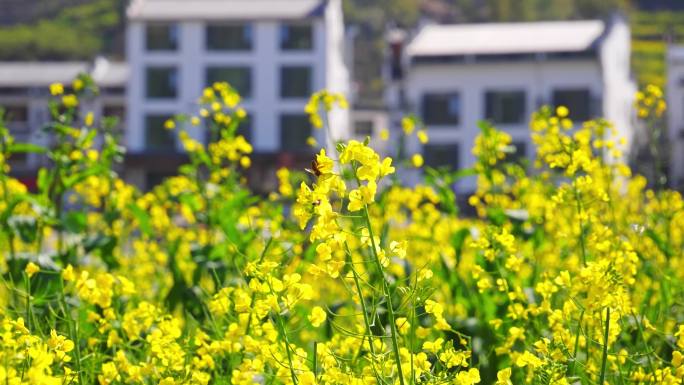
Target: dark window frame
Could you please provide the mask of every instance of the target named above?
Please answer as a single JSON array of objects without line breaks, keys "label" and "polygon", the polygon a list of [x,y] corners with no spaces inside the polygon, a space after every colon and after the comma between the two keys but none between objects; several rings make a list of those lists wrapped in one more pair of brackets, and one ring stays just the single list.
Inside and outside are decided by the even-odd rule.
[{"label": "dark window frame", "polygon": [[[460,167],[460,158],[461,146],[460,142],[453,142],[451,143],[431,143],[423,145],[422,151],[424,162],[426,167],[439,168],[446,166],[455,171]],[[434,153],[436,149],[447,150],[454,150],[451,155],[446,155],[447,162],[445,163],[438,160],[438,156]]]},{"label": "dark window frame", "polygon": [[125,104],[121,103],[104,103],[102,107],[102,118],[116,118],[116,124],[114,127],[115,132],[123,133],[126,120],[127,109]]},{"label": "dark window frame", "polygon": [[[281,99],[304,99],[309,98],[313,91],[314,75],[314,68],[310,65],[288,64],[280,66],[280,86],[280,90],[279,94]],[[286,87],[286,82],[290,81],[294,81],[295,76],[292,74],[287,74],[288,71],[298,71],[300,70],[304,70],[308,72],[308,77],[306,86],[301,88],[297,85],[293,88]],[[289,89],[294,91],[285,92]]]},{"label": "dark window frame", "polygon": [[[175,22],[154,22],[152,23],[147,23],[144,28],[144,37],[145,51],[150,52],[175,52],[179,51],[180,47],[181,26]],[[168,45],[161,44],[156,47],[151,46],[150,33],[152,28],[168,28]]]},{"label": "dark window frame", "polygon": [[[254,82],[254,72],[251,66],[247,65],[208,65],[205,69],[205,87],[211,87],[216,82],[227,82],[237,90],[242,98],[249,99],[253,96]],[[247,70],[247,80],[246,93],[242,86],[235,82],[231,82],[227,79],[212,79],[211,71],[220,71],[223,70],[236,70],[240,71]]]},{"label": "dark window frame", "polygon": [[530,142],[524,139],[522,140],[513,140],[510,145],[514,147],[514,151],[506,156],[509,161],[519,163],[527,158],[527,153]]},{"label": "dark window frame", "polygon": [[[460,126],[461,122],[463,109],[462,104],[461,93],[458,91],[438,91],[436,92],[424,92],[421,98],[421,114],[423,122],[427,125],[442,126]],[[439,113],[439,108],[435,105],[438,103],[453,103],[453,98],[456,98],[457,102],[457,111],[455,115],[449,111],[452,107],[448,105],[446,107],[447,114],[434,116],[432,113]]]},{"label": "dark window frame", "polygon": [[[570,86],[566,87],[555,87],[552,89],[551,98],[554,109],[561,105],[567,107],[569,111],[569,118],[575,122],[583,122],[591,119],[596,114],[592,106],[595,101],[591,90],[589,87],[577,86]],[[583,107],[577,108],[577,106],[567,102],[568,94],[572,93],[585,93],[584,98],[585,102]],[[565,98],[558,94],[565,93]]]},{"label": "dark window frame", "polygon": [[[307,22],[287,22],[281,24],[279,28],[279,46],[281,51],[314,51],[315,40],[314,27],[313,23]],[[300,33],[304,29],[306,29],[305,33],[308,33],[308,37],[303,45],[296,43],[299,41],[290,39],[293,33]]]},{"label": "dark window frame", "polygon": [[[0,103],[0,107],[4,112],[3,116],[6,124],[11,133],[20,133],[24,134],[31,131],[29,122],[31,118],[31,109],[29,103],[10,102],[8,103]],[[17,120],[17,115],[21,115],[22,119]],[[21,114],[16,114],[16,110],[21,110]]]},{"label": "dark window frame", "polygon": [[[313,135],[313,128],[307,115],[303,113],[293,112],[285,112],[280,114],[279,119],[279,125],[280,147],[281,151],[299,153],[306,152],[309,148],[306,142],[307,138]],[[286,130],[291,130],[290,128],[286,128],[286,119],[300,120],[297,122],[290,122],[300,127],[305,127],[307,130],[299,135],[298,140],[301,139],[301,143],[290,142],[287,138],[291,139],[293,137],[292,132],[286,133]]]},{"label": "dark window frame", "polygon": [[[375,123],[372,119],[358,119],[353,122],[354,124],[353,128],[354,132],[354,136],[364,138],[368,136],[372,137],[374,133]],[[362,126],[363,132],[360,133],[359,126]]]},{"label": "dark window frame", "polygon": [[[0,107],[4,112],[4,118],[6,122],[23,123],[28,123],[30,119],[30,107],[28,102],[24,103],[11,102],[9,103],[0,103]],[[24,117],[24,119],[16,120],[17,115],[11,111],[15,111],[18,109],[23,111],[20,115]]]},{"label": "dark window frame", "polygon": [[[523,124],[527,115],[527,91],[524,89],[491,89],[484,92],[484,118],[494,124]],[[507,106],[503,104],[512,100],[514,104],[518,103],[518,106]],[[516,116],[511,117],[511,113]]]},{"label": "dark window frame", "polygon": [[[209,52],[251,52],[254,48],[254,26],[250,23],[246,22],[244,23],[207,23],[204,28],[205,34],[204,38],[205,50]],[[228,45],[224,46],[216,45],[212,43],[213,34],[219,34],[221,33],[220,29],[237,29],[241,29],[243,41],[238,45],[232,47]],[[227,32],[226,30],[222,32]]]},{"label": "dark window frame", "polygon": [[[149,113],[144,116],[144,126],[145,150],[150,152],[165,153],[173,153],[177,152],[177,141],[173,131],[168,130],[164,127],[164,123],[173,116],[170,114],[158,113]],[[150,133],[150,119],[158,119],[158,125],[160,126],[155,128],[161,131],[158,133],[164,133],[164,136],[168,135],[168,138],[163,138],[157,143],[152,143]],[[168,140],[168,142],[164,141]]]},{"label": "dark window frame", "polygon": [[[170,65],[153,65],[145,67],[145,98],[152,100],[168,100],[177,99],[179,95],[180,71],[176,66]],[[151,94],[150,82],[151,72],[153,71],[170,71],[175,76],[174,85],[168,85],[169,89],[174,88],[168,95],[164,92],[162,92]]]}]

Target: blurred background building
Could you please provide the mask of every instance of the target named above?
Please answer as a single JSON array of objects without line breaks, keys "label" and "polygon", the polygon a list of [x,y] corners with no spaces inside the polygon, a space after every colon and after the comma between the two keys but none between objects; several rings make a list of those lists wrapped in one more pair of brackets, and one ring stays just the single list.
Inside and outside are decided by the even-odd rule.
[{"label": "blurred background building", "polygon": [[667,74],[668,128],[666,138],[669,145],[665,145],[661,147],[666,152],[669,146],[669,180],[672,186],[681,189],[684,185],[684,46],[680,45],[670,46],[667,55]]},{"label": "blurred background building", "polygon": [[[566,104],[579,121],[599,115],[613,120],[624,136],[636,136],[630,102],[635,86],[654,84],[666,88],[669,102],[668,129],[658,147],[669,153],[670,185],[684,181],[683,100],[681,48],[673,46],[684,41],[684,3],[676,0],[608,0],[600,2],[581,0],[217,0],[0,0],[0,105],[6,108],[13,134],[38,143],[48,143],[40,131],[47,119],[47,86],[54,81],[67,84],[79,72],[90,73],[103,89],[102,96],[80,109],[93,109],[96,115],[120,116],[123,139],[128,151],[125,164],[126,177],[140,186],[150,186],[173,172],[184,159],[175,140],[160,127],[169,115],[196,111],[196,100],[204,86],[225,79],[242,92],[249,118],[240,131],[253,142],[256,152],[250,178],[272,188],[274,169],[280,166],[302,167],[310,161],[312,149],[302,142],[312,133],[324,144],[323,132],[312,131],[302,111],[309,94],[323,87],[348,94],[354,108],[333,117],[336,138],[378,138],[383,128],[398,129],[399,111],[413,111],[426,122],[432,141],[425,147],[408,142],[408,152],[422,152],[428,165],[446,164],[465,168],[473,162],[469,151],[479,118],[489,120],[512,134],[521,155],[532,156],[534,151],[526,140],[528,115],[541,104]],[[46,161],[32,156],[14,161],[13,172],[31,185],[36,169]],[[635,170],[648,174],[649,152],[636,147],[630,154]],[[203,140],[206,130],[200,127],[190,133]]]},{"label": "blurred background building", "polygon": [[[66,61],[56,62],[48,61],[38,62],[34,61],[0,62],[0,107],[4,108],[10,131],[17,142],[28,142],[49,146],[51,138],[45,135],[42,129],[50,120],[51,116],[48,106],[48,100],[50,96],[49,85],[57,82],[69,85],[80,73],[87,73],[96,81],[100,88],[100,94],[97,98],[79,106],[81,118],[88,112],[93,112],[95,118],[100,119],[104,116],[119,117],[118,128],[123,136],[123,121],[125,114],[125,92],[128,75],[128,66],[121,62],[112,63],[103,58],[98,58],[91,62],[79,61]],[[47,166],[47,160],[37,154],[17,154],[13,157],[12,170],[16,177],[30,187],[35,186],[36,173],[39,167]]]},{"label": "blurred background building", "polygon": [[[621,135],[631,142],[634,127],[632,103],[636,87],[631,77],[629,27],[623,18],[615,17],[606,23],[598,20],[585,21],[428,25],[420,29],[405,50],[403,75],[387,87],[387,105],[398,114],[407,108],[418,115],[427,127],[431,142],[422,146],[415,137],[408,145],[408,153],[422,153],[426,166],[437,167],[448,165],[454,168],[473,167],[475,159],[469,150],[480,132],[477,121],[486,120],[510,134],[519,156],[534,157],[528,126],[529,116],[543,105],[566,106],[570,111],[570,118],[578,124],[593,118],[604,117],[613,122]],[[474,190],[474,180],[463,181],[462,191]],[[403,108],[400,98],[404,93],[408,105]]]},{"label": "blurred background building", "polygon": [[[166,176],[173,175],[182,161],[180,143],[175,142],[175,133],[164,130],[164,122],[175,114],[197,114],[197,101],[204,88],[216,82],[228,81],[241,94],[248,117],[240,131],[252,144],[255,151],[252,178],[262,181],[275,174],[276,167],[311,161],[311,148],[305,141],[313,135],[319,143],[326,143],[326,131],[312,129],[304,108],[311,94],[321,89],[349,94],[349,78],[344,59],[345,42],[343,16],[340,0],[329,1],[317,0],[234,0],[228,1],[206,0],[183,1],[173,0],[134,0],[128,8],[127,59],[130,69],[127,99],[126,139],[131,167],[127,167],[127,177],[139,185],[153,185]],[[332,134],[337,138],[345,138],[348,124],[348,111],[336,111],[331,117]],[[206,142],[208,129],[204,127],[187,127],[189,134],[197,140]]]}]

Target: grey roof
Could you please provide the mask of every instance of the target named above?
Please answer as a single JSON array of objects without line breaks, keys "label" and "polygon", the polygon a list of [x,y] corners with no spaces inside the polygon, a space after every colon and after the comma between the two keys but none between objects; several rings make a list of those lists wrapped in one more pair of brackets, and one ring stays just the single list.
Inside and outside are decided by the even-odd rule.
[{"label": "grey roof", "polygon": [[503,23],[466,24],[458,25],[429,25],[420,30],[407,48],[408,56],[488,55],[528,53],[577,52],[589,50],[598,40],[602,35],[606,27],[603,21],[595,20],[582,21]]},{"label": "grey roof", "polygon": [[94,63],[84,62],[0,62],[0,87],[46,87],[53,83],[70,83],[81,73],[87,73],[92,76],[97,85],[104,87],[121,87],[126,85],[129,72],[127,62],[110,62],[105,59],[96,59]]},{"label": "grey roof", "polygon": [[96,84],[101,87],[125,87],[129,76],[129,65],[125,62],[111,62],[105,59],[98,59],[95,60],[91,75]]},{"label": "grey roof", "polygon": [[56,82],[67,83],[71,82],[79,73],[87,72],[89,68],[89,63],[85,62],[0,62],[0,86],[9,87],[46,86]]},{"label": "grey roof", "polygon": [[322,15],[322,11],[327,0],[133,0],[127,11],[128,18],[134,20],[164,21],[175,20],[246,20],[269,19],[279,20],[292,19],[300,19]]}]

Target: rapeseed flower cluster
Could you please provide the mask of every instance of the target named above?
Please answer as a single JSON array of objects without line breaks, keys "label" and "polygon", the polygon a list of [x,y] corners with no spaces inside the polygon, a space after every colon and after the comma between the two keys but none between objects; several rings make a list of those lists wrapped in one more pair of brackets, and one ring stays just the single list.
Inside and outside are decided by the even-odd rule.
[{"label": "rapeseed flower cluster", "polygon": [[[417,158],[408,163],[379,155],[367,141],[334,142],[312,154],[311,169],[278,169],[278,188],[265,198],[249,190],[245,171],[251,164],[252,147],[239,129],[246,116],[239,94],[228,84],[217,83],[203,91],[197,116],[175,116],[164,125],[179,138],[190,160],[174,175],[146,193],[120,179],[114,170],[124,154],[112,126],[76,112],[98,90],[88,77],[79,77],[66,96],[63,84],[50,86],[55,146],[46,148],[14,141],[4,123],[0,127],[0,384],[397,384],[671,384],[684,383],[684,311],[680,303],[684,286],[684,201],[677,191],[653,191],[621,161],[624,144],[608,121],[571,122],[568,108],[543,108],[531,118],[531,134],[536,147],[535,161],[527,165],[516,157],[510,136],[484,123],[474,145],[475,167],[456,174],[432,169],[420,184],[402,185],[402,167],[423,167]],[[25,152],[45,153],[53,164],[40,171],[34,192],[9,175],[14,155]],[[459,177],[477,175],[477,189],[468,199],[476,216],[459,215],[449,184]],[[325,125],[325,114],[347,105],[342,96],[321,90],[306,107],[314,124]],[[414,116],[403,119],[400,142],[413,135],[422,143],[429,141],[425,129]],[[663,115],[655,88],[636,96],[649,118]],[[205,127],[211,134],[207,144],[192,136],[186,125]]]}]

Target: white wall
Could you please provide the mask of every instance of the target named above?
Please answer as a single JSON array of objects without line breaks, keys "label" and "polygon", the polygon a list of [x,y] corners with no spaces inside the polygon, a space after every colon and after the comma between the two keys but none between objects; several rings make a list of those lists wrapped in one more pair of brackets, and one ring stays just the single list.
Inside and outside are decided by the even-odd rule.
[{"label": "white wall", "polygon": [[[490,90],[502,90],[525,89],[527,99],[525,115],[528,116],[541,105],[537,103],[552,103],[552,91],[557,88],[588,88],[594,98],[602,98],[603,91],[600,65],[598,61],[573,59],[569,61],[558,61],[452,64],[415,64],[408,73],[406,90],[408,99],[414,111],[420,116],[422,95],[431,92],[459,92],[461,102],[461,111],[460,124],[456,126],[427,126],[431,144],[459,143],[459,168],[472,167],[475,160],[471,151],[475,138],[479,133],[477,122],[485,118],[485,91]],[[523,141],[527,143],[526,148],[527,156],[534,156],[528,126],[529,118],[523,124],[497,126],[510,134],[514,141]],[[475,188],[474,180],[467,180],[456,186],[459,191],[471,191]],[[421,147],[417,140],[412,140],[408,145],[408,154],[420,152]]]},{"label": "white wall", "polygon": [[670,175],[669,177],[671,186],[681,189],[684,185],[684,46],[674,46],[669,48],[667,58],[667,94],[668,134],[670,146]]},{"label": "white wall", "polygon": [[[350,96],[350,74],[345,61],[346,43],[345,32],[341,0],[330,0],[325,13],[325,21],[327,26],[326,43],[326,84],[325,88],[332,92],[342,93],[352,103]],[[350,115],[348,110],[342,110],[338,108],[332,111],[330,117],[331,130],[334,140],[339,140],[348,139],[350,131]],[[334,148],[328,148],[328,153],[334,153]]]},{"label": "white wall", "polygon": [[635,125],[633,110],[633,102],[636,89],[635,82],[631,79],[630,60],[631,41],[629,27],[624,19],[616,16],[609,25],[609,32],[602,43],[600,51],[600,58],[602,65],[602,74],[604,86],[603,111],[604,117],[610,121],[618,132],[618,136],[623,137],[627,140],[627,144],[622,149],[627,156],[631,149],[631,145],[634,141]]},{"label": "white wall", "polygon": [[[308,65],[312,67],[312,92],[327,87],[333,87],[345,92],[339,81],[345,77],[340,70],[332,71],[332,75],[326,78],[326,66],[337,65],[339,57],[325,48],[332,42],[337,47],[338,35],[331,42],[325,18],[313,19],[314,48],[310,52],[282,51],[279,46],[279,21],[252,21],[253,35],[253,46],[250,52],[210,52],[205,49],[205,23],[197,21],[180,22],[179,27],[179,46],[177,52],[149,52],[145,50],[145,25],[138,21],[130,21],[127,30],[127,55],[131,73],[128,88],[128,142],[130,152],[140,152],[145,150],[144,117],[147,113],[159,113],[168,114],[197,112],[197,100],[204,86],[206,67],[212,65],[244,65],[252,68],[252,96],[243,101],[243,106],[250,114],[253,132],[252,139],[255,151],[270,152],[280,150],[280,113],[302,113],[308,98],[284,100],[280,98],[280,69],[282,65]],[[145,69],[151,65],[176,65],[179,72],[179,96],[174,100],[155,101],[145,99]],[[190,133],[194,138],[203,139],[202,128],[196,127]],[[324,140],[321,131],[316,131],[320,143]],[[327,19],[337,20],[334,14]]]},{"label": "white wall", "polygon": [[144,26],[141,22],[129,21],[126,31],[126,59],[129,65],[129,77],[126,89],[127,94],[126,117],[126,128],[125,139],[128,145],[128,152],[140,152],[144,150],[145,141],[144,128],[144,111],[143,107],[145,90],[144,77],[144,57],[145,43]]}]

